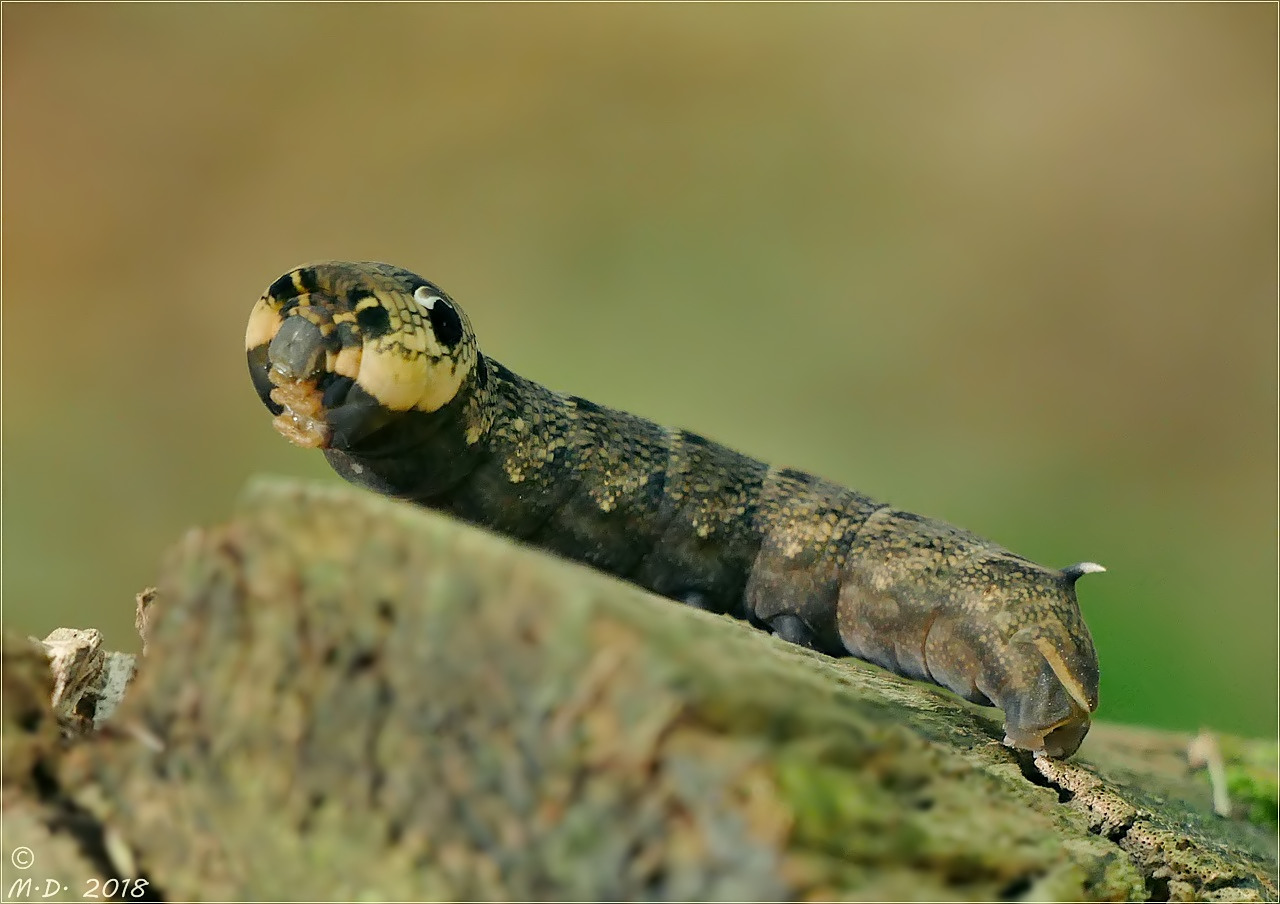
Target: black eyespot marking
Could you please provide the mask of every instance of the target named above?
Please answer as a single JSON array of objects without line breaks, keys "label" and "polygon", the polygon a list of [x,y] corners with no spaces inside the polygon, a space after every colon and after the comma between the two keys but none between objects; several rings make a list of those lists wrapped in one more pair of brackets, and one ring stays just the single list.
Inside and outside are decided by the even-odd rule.
[{"label": "black eyespot marking", "polygon": [[778,471],[778,476],[783,479],[792,480],[806,484],[812,483],[815,480],[814,476],[803,471],[788,467],[784,467]]},{"label": "black eyespot marking", "polygon": [[600,406],[581,397],[571,396],[570,400],[578,410],[589,413],[599,413],[601,410]]},{"label": "black eyespot marking", "polygon": [[291,274],[286,273],[273,282],[267,292],[268,296],[277,301],[282,302],[295,297],[299,294],[297,291]]},{"label": "black eyespot marking", "polygon": [[386,334],[390,329],[390,320],[388,311],[381,305],[372,305],[358,311],[356,315],[356,321],[365,335],[375,338]]},{"label": "black eyespot marking", "polygon": [[443,297],[431,304],[427,312],[429,317],[432,329],[438,342],[447,349],[452,349],[459,343],[463,336],[463,328],[461,320],[456,310],[451,303]]},{"label": "black eyespot marking", "polygon": [[658,469],[650,474],[641,491],[641,497],[650,500],[652,505],[656,507],[661,505],[666,486],[667,476],[665,469]]}]

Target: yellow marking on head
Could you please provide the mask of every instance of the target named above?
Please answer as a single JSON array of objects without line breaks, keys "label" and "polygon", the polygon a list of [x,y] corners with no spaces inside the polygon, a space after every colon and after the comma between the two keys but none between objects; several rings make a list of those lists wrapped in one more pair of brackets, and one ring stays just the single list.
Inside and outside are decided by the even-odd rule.
[{"label": "yellow marking on head", "polygon": [[356,346],[342,349],[337,354],[332,356],[332,361],[327,362],[327,367],[330,372],[355,380],[359,373],[362,357],[362,347]]},{"label": "yellow marking on head", "polygon": [[475,365],[476,349],[468,328],[465,338],[452,349],[442,346],[412,296],[398,292],[381,292],[377,296],[361,299],[356,306],[357,312],[380,306],[386,310],[388,317],[388,332],[376,338],[366,337],[356,382],[388,408],[400,411],[414,409],[428,413],[436,411],[453,401]]},{"label": "yellow marking on head", "polygon": [[312,304],[310,296],[301,296],[297,299],[298,303],[289,316],[298,316],[316,325],[321,331],[322,335],[327,336],[333,332],[334,326],[331,309],[326,306]]},{"label": "yellow marking on head", "polygon": [[[349,378],[389,410],[435,412],[454,401],[471,376],[479,355],[465,314],[440,290],[430,289],[427,301],[415,300],[413,287],[422,283],[414,274],[381,264],[324,262],[289,271],[287,279],[297,294],[289,299],[289,316],[299,316],[316,325],[330,345],[324,356],[325,371]],[[246,351],[269,344],[285,322],[279,311],[286,301],[267,294],[252,311],[246,333]],[[440,304],[447,305],[462,324],[461,338],[451,328],[446,347],[436,334],[434,324],[441,321]],[[333,339],[339,324],[359,337],[359,347],[339,348]],[[386,314],[386,329],[378,327],[379,309]],[[487,424],[468,424],[468,439],[476,427],[487,430]]]},{"label": "yellow marking on head", "polygon": [[416,359],[404,354],[397,354],[394,348],[367,347],[367,353],[363,354],[356,383],[388,409],[399,411],[404,411],[414,408],[422,394],[421,372]]},{"label": "yellow marking on head", "polygon": [[245,347],[247,351],[270,343],[281,326],[283,320],[276,305],[268,298],[263,298],[256,303],[251,313],[246,330]]},{"label": "yellow marking on head", "polygon": [[455,398],[466,375],[451,358],[436,358],[405,347],[402,342],[367,344],[361,356],[356,382],[388,409],[400,411],[414,409],[428,413],[439,410]]}]

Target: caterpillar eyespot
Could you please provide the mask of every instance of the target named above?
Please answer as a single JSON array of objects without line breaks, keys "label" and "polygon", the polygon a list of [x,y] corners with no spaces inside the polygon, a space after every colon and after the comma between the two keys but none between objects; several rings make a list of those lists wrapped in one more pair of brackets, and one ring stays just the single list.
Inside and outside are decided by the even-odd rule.
[{"label": "caterpillar eyespot", "polygon": [[424,308],[430,312],[435,303],[442,300],[440,296],[431,294],[427,286],[422,286],[415,290],[414,295],[414,299]]},{"label": "caterpillar eyespot", "polygon": [[441,289],[408,271],[382,263],[326,262],[298,268],[273,282],[251,313],[245,341],[251,379],[281,433],[299,445],[319,447],[338,474],[357,485],[445,512],[605,571],[675,600],[744,618],[786,640],[832,655],[854,655],[907,677],[932,681],[974,702],[1003,709],[1007,743],[1045,756],[1069,756],[1080,746],[1098,702],[1097,654],[1076,600],[1075,585],[1080,576],[1105,570],[1092,561],[1048,569],[958,527],[894,508],[813,475],[787,468],[775,468],[693,433],[665,428],[640,417],[549,390],[481,354],[466,316]]}]

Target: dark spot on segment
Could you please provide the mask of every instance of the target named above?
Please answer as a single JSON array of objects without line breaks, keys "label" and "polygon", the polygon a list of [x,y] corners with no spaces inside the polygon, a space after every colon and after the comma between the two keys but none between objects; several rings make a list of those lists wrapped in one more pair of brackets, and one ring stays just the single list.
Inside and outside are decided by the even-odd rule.
[{"label": "dark spot on segment", "polygon": [[284,302],[281,306],[279,314],[282,318],[286,316],[292,311],[300,306],[300,302],[299,297],[296,296]]},{"label": "dark spot on segment", "polygon": [[679,431],[679,438],[686,446],[701,447],[706,447],[710,445],[710,440],[699,434],[688,431]]},{"label": "dark spot on segment", "polygon": [[[375,338],[385,335],[390,329],[390,322],[389,313],[380,303],[360,310],[356,313],[356,320],[361,329],[366,335]],[[372,297],[365,293],[365,297]]]},{"label": "dark spot on segment", "polygon": [[475,378],[477,388],[482,389],[487,386],[489,377],[485,355],[479,355],[477,359]]},{"label": "dark spot on segment", "polygon": [[572,403],[581,411],[592,414],[600,413],[602,410],[600,406],[584,398],[574,396],[570,396],[568,400]]},{"label": "dark spot on segment", "polygon": [[337,374],[329,374],[321,381],[322,393],[322,403],[325,409],[335,408],[342,404],[354,383],[350,377]]},{"label": "dark spot on segment", "polygon": [[795,481],[804,484],[808,484],[814,481],[814,476],[806,472],[788,467],[780,469],[777,473],[778,477],[782,479]]},{"label": "dark spot on segment", "polygon": [[922,523],[927,520],[924,517],[914,513],[903,511],[895,511],[894,516],[897,520],[914,523]]},{"label": "dark spot on segment", "polygon": [[268,290],[268,295],[276,301],[283,302],[294,297],[295,299],[298,294],[290,272],[280,277],[272,283]]},{"label": "dark spot on segment", "polygon": [[463,336],[463,328],[461,320],[454,306],[446,299],[442,298],[434,303],[427,311],[431,326],[438,342],[445,348],[450,350],[457,346]]}]

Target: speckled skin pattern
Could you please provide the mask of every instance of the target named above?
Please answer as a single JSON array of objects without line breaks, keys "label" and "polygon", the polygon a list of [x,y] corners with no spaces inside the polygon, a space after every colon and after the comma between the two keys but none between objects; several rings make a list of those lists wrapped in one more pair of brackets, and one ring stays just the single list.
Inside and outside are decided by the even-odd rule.
[{"label": "speckled skin pattern", "polygon": [[1079,610],[1073,584],[1096,565],[1048,569],[957,527],[900,510],[802,471],[771,467],[700,436],[556,392],[521,377],[480,353],[467,317],[440,288],[407,271],[380,263],[327,262],[296,268],[273,283],[251,314],[245,342],[252,379],[279,430],[296,443],[321,448],[336,472],[357,485],[443,511],[617,576],[673,599],[747,619],[791,641],[834,655],[854,655],[905,676],[937,683],[976,703],[997,705],[1005,712],[1006,743],[1049,756],[1068,756],[1080,746],[1097,703],[1099,673],[1095,649]]}]

